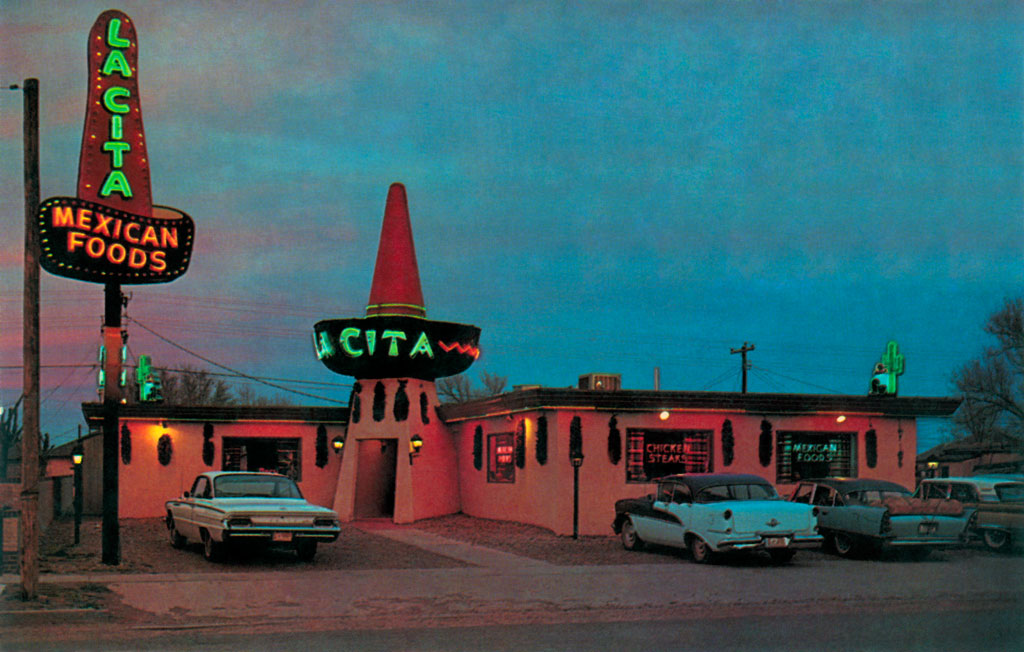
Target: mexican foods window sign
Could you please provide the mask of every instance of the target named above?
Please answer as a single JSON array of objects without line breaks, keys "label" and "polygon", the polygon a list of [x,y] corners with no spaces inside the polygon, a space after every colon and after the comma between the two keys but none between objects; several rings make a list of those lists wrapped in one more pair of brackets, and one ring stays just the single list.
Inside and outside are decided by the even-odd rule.
[{"label": "mexican foods window sign", "polygon": [[77,197],[52,197],[41,203],[37,218],[41,247],[41,266],[52,274],[85,281],[133,284],[168,282],[185,273],[190,261],[195,229],[192,219],[180,210],[152,204],[149,161],[144,134],[138,78],[138,43],[132,19],[118,10],[109,10],[100,15],[90,31],[87,52],[89,87],[79,166]]}]

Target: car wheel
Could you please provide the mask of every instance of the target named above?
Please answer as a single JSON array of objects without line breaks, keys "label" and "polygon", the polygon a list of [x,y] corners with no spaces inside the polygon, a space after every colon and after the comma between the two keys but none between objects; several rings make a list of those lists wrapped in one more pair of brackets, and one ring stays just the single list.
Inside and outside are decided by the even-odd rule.
[{"label": "car wheel", "polygon": [[166,521],[170,543],[174,548],[179,549],[185,547],[187,542],[187,538],[179,533],[176,528],[173,517],[172,518],[169,514]]},{"label": "car wheel", "polygon": [[703,564],[713,563],[715,557],[715,553],[705,541],[697,536],[692,536],[690,542],[690,548],[693,559],[696,563]]},{"label": "car wheel", "polygon": [[993,530],[985,529],[982,534],[983,541],[988,548],[994,551],[1001,552],[1005,552],[1009,550],[1011,541],[1009,534],[1004,531],[998,530]]},{"label": "car wheel", "polygon": [[778,564],[785,564],[790,562],[794,557],[797,551],[788,549],[781,549],[777,550],[769,550],[769,555],[773,563]]},{"label": "car wheel", "polygon": [[214,540],[211,535],[204,530],[203,533],[203,553],[206,560],[213,562],[219,561],[222,557],[223,544]]},{"label": "car wheel", "polygon": [[296,543],[296,551],[300,560],[307,562],[313,561],[317,550],[317,541],[301,540]]},{"label": "car wheel", "polygon": [[853,537],[846,533],[838,532],[832,535],[832,547],[839,556],[846,557],[850,557],[855,555],[857,551],[857,544]]},{"label": "car wheel", "polygon": [[620,535],[621,541],[624,549],[631,551],[637,550],[643,547],[643,541],[638,535],[631,519],[627,517],[623,522],[621,526]]}]

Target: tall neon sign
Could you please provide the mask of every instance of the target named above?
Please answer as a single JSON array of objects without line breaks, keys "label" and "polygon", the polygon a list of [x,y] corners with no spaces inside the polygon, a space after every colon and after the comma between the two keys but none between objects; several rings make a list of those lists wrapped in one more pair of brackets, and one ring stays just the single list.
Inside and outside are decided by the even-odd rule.
[{"label": "tall neon sign", "polygon": [[195,228],[190,216],[173,208],[152,205],[150,169],[143,126],[138,77],[138,41],[131,18],[116,9],[102,13],[91,28],[87,48],[89,89],[81,149],[76,197],[52,197],[41,203],[37,218],[41,247],[41,266],[50,273],[80,280],[105,283],[135,284],[168,282],[185,273],[190,261]]}]

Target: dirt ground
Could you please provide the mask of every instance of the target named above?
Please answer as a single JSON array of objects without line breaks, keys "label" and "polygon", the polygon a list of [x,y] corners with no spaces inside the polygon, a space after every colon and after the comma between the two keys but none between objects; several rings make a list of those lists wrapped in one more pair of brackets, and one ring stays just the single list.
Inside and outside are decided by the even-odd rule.
[{"label": "dirt ground", "polygon": [[464,562],[401,543],[376,533],[381,528],[415,528],[455,540],[479,545],[560,565],[595,565],[653,563],[679,563],[679,556],[669,549],[633,554],[623,550],[616,536],[562,537],[535,526],[475,518],[458,514],[420,521],[404,526],[381,522],[344,524],[338,542],[320,545],[314,563],[301,562],[290,549],[238,550],[219,563],[210,563],[204,559],[198,542],[192,542],[184,549],[175,549],[170,546],[162,519],[123,519],[120,524],[121,564],[116,566],[103,565],[101,550],[102,530],[100,518],[86,518],[80,528],[80,544],[74,544],[74,525],[71,519],[56,520],[46,530],[41,540],[40,571],[44,574],[249,572],[263,570],[311,571],[422,568],[449,568],[465,566]]}]

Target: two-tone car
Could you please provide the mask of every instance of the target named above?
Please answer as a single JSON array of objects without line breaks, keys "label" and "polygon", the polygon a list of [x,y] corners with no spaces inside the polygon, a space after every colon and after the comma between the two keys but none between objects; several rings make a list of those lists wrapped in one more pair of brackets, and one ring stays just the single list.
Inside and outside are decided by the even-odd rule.
[{"label": "two-tone car", "polygon": [[802,480],[792,494],[791,501],[818,507],[818,527],[826,539],[826,547],[843,557],[879,553],[884,549],[905,549],[918,558],[924,558],[933,549],[963,545],[967,541],[975,511],[958,502],[914,499],[909,490],[894,482],[862,478],[823,478]]},{"label": "two-tone car", "polygon": [[227,545],[251,542],[292,547],[303,561],[311,561],[315,556],[318,543],[336,541],[340,533],[339,519],[332,509],[307,503],[294,481],[289,477],[274,473],[220,471],[199,474],[188,491],[180,498],[167,501],[165,521],[170,542],[176,548],[184,547],[189,540],[202,542],[204,556],[211,561],[220,560]]},{"label": "two-tone car", "polygon": [[915,495],[919,497],[949,501],[956,501],[977,510],[973,531],[989,549],[1000,552],[1007,552],[1024,542],[1024,482],[1011,475],[993,475],[989,476],[930,478],[922,480]]},{"label": "two-tone car", "polygon": [[792,559],[798,549],[819,547],[824,539],[817,531],[817,510],[810,506],[782,500],[771,483],[759,476],[748,474],[679,474],[658,479],[656,493],[645,497],[623,499],[616,502],[613,529],[619,535],[624,549],[634,550],[648,543],[687,549],[696,563],[708,563],[721,553],[766,551],[776,563],[785,563]]}]

